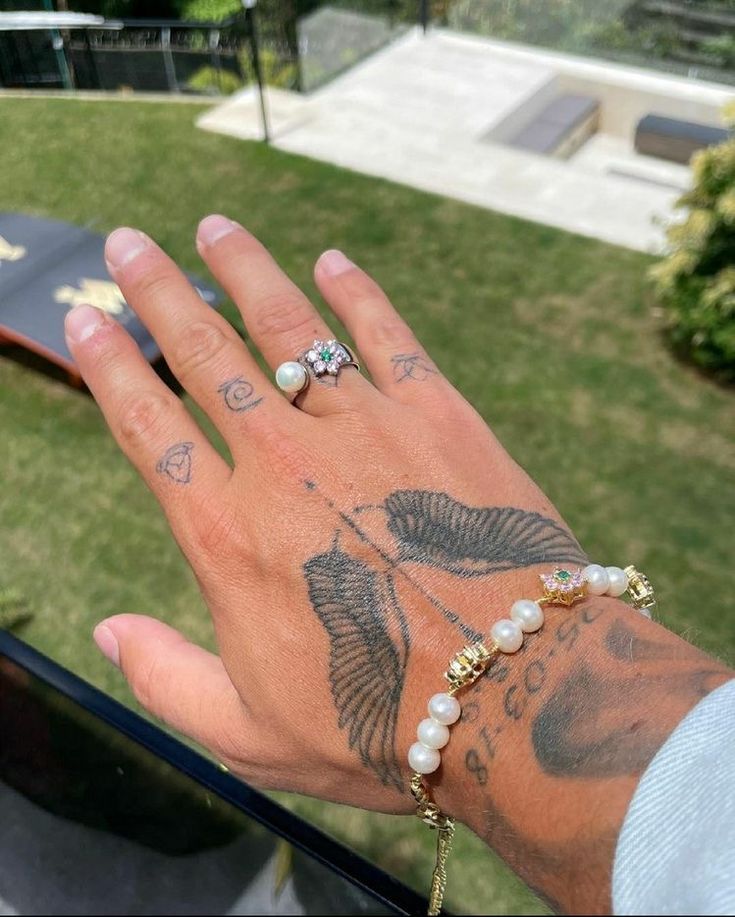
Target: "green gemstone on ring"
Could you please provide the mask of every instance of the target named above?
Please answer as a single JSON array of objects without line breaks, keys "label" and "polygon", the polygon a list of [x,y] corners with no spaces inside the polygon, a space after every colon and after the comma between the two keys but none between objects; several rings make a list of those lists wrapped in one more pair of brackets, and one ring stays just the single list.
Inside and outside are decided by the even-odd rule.
[{"label": "green gemstone on ring", "polygon": [[571,579],[571,572],[564,570],[558,570],[555,574],[555,578],[565,583]]},{"label": "green gemstone on ring", "polygon": [[321,359],[325,362],[329,362],[331,359],[331,353],[329,349],[326,348],[321,351],[319,355]]}]

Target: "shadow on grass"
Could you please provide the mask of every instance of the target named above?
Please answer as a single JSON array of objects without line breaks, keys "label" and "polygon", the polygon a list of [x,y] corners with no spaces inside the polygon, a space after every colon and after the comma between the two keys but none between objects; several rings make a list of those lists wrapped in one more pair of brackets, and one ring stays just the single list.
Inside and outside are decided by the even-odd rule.
[{"label": "shadow on grass", "polygon": [[726,369],[719,369],[709,368],[697,362],[692,358],[690,350],[682,344],[677,344],[672,341],[665,328],[660,330],[659,335],[664,345],[669,351],[676,363],[703,382],[714,386],[719,389],[730,393],[735,392],[735,363]]},{"label": "shadow on grass", "polygon": [[[0,347],[0,356],[28,369],[38,373],[48,379],[68,385],[70,388],[79,390],[89,394],[89,390],[84,382],[68,372],[64,368],[37,354],[19,345],[7,344]],[[183,392],[183,388],[172,372],[165,360],[161,357],[151,365],[161,380],[176,394],[180,396]]]}]

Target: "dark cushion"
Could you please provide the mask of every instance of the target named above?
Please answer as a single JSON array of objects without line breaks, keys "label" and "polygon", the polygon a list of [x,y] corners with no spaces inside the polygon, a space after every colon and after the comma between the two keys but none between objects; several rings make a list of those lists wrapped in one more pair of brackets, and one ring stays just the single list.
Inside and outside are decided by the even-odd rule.
[{"label": "dark cushion", "polygon": [[635,149],[640,153],[684,164],[688,163],[693,153],[702,148],[724,142],[731,135],[726,129],[649,113],[638,122],[635,135]]},{"label": "dark cushion", "polygon": [[568,135],[588,119],[594,116],[599,108],[599,102],[590,96],[568,94],[560,96],[552,101],[542,112],[512,138],[510,142],[512,146],[534,152],[545,154],[553,153]]}]

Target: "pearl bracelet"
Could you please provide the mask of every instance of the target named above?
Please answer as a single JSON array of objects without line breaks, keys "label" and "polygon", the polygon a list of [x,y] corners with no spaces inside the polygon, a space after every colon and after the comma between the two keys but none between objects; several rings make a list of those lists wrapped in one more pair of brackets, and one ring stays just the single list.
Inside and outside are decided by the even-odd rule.
[{"label": "pearl bracelet", "polygon": [[417,805],[417,817],[439,831],[436,863],[432,883],[428,914],[433,915],[440,913],[446,882],[446,864],[454,831],[454,820],[443,813],[433,802],[424,778],[438,769],[441,763],[440,750],[446,746],[450,737],[449,727],[456,723],[461,715],[461,705],[454,695],[461,689],[473,684],[487,669],[496,655],[516,653],[521,648],[526,634],[538,632],[546,620],[542,605],[569,605],[589,595],[619,597],[628,592],[631,605],[642,614],[650,618],[656,603],[654,592],[647,578],[632,565],[624,569],[591,564],[583,569],[572,571],[557,567],[551,574],[540,574],[544,595],[537,600],[519,599],[511,606],[510,617],[499,620],[490,629],[491,644],[478,641],[465,647],[452,659],[445,674],[449,690],[432,695],[427,706],[429,716],[420,722],[417,729],[417,741],[409,748],[408,761],[412,770],[411,789]]}]

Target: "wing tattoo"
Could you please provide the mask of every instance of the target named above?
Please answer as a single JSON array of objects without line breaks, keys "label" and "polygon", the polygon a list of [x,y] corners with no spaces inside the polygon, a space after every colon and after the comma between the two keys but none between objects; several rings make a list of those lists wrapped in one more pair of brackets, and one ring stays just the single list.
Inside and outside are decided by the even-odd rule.
[{"label": "wing tattoo", "polygon": [[510,507],[475,508],[466,505],[441,492],[414,490],[401,490],[393,493],[385,501],[389,530],[398,542],[401,560],[430,565],[463,577],[480,576],[545,562],[585,564],[587,560],[579,545],[567,530],[555,521],[538,513]]},{"label": "wing tattoo", "polygon": [[378,572],[340,549],[336,543],[330,551],[311,558],[304,566],[310,601],[330,638],[330,682],[333,699],[338,712],[339,730],[347,729],[349,748],[357,750],[363,763],[376,773],[382,784],[403,791],[403,782],[396,755],[395,735],[409,648],[409,634],[406,618],[399,604],[391,574]]}]

